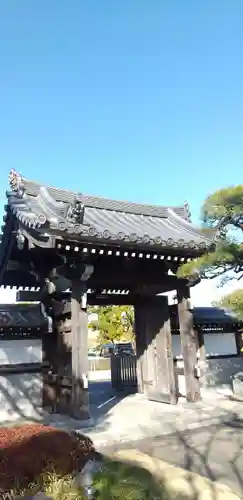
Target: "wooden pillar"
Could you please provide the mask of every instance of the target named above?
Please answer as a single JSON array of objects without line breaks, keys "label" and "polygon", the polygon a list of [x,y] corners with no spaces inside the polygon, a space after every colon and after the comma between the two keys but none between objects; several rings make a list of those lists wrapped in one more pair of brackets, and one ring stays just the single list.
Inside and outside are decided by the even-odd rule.
[{"label": "wooden pillar", "polygon": [[144,377],[147,378],[147,367],[146,362],[147,364],[146,354],[147,356],[146,349],[146,322],[144,314],[144,310],[136,303],[134,307],[135,327],[136,353],[137,361],[137,369],[138,391],[140,393],[144,393]]},{"label": "wooden pillar", "polygon": [[197,337],[197,343],[199,355],[200,361],[205,362],[206,362],[206,351],[204,341],[204,336],[203,332],[199,326],[196,331]]},{"label": "wooden pillar", "polygon": [[58,318],[55,322],[57,331],[57,355],[58,359],[57,382],[57,409],[59,413],[69,415],[71,406],[72,388],[72,377],[71,354],[71,348],[72,344],[71,337],[71,319],[65,314]]},{"label": "wooden pillar", "polygon": [[89,404],[88,381],[88,321],[86,309],[86,304],[83,303],[86,291],[85,282],[72,280],[71,314],[72,318],[72,402],[71,413],[74,418],[85,420],[89,419]]},{"label": "wooden pillar", "polygon": [[200,382],[200,387],[202,388],[206,386],[207,378],[208,365],[205,346],[204,340],[204,336],[203,331],[199,328],[197,328],[198,347],[199,355],[198,366],[200,371],[199,376],[200,374],[199,384]]},{"label": "wooden pillar", "polygon": [[43,348],[43,362],[48,363],[48,368],[44,371],[43,382],[43,405],[46,410],[50,412],[55,412],[56,408],[57,400],[56,385],[53,380],[57,372],[57,355],[56,357],[57,349],[57,333],[54,327],[52,332],[44,333],[42,342]]},{"label": "wooden pillar", "polygon": [[181,284],[178,289],[177,293],[178,299],[178,310],[181,342],[184,365],[184,370],[186,390],[186,398],[188,402],[196,402],[201,400],[199,378],[196,370],[197,362],[197,342],[196,333],[193,327],[193,316],[189,308],[189,295],[190,297],[189,287],[185,284]]},{"label": "wooden pillar", "polygon": [[176,404],[178,399],[178,395],[175,377],[175,373],[172,349],[172,344],[171,327],[168,303],[167,296],[159,299],[163,299],[163,303],[161,300],[161,307],[159,307],[159,318],[160,327],[158,332],[156,336],[156,345],[157,367],[157,374],[158,386],[168,388],[168,401],[164,401],[172,404]]}]

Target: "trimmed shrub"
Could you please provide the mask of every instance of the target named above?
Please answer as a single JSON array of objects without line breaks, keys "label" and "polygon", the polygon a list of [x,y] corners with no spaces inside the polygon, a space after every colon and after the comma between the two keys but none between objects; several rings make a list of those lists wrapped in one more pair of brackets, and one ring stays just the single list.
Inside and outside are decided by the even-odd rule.
[{"label": "trimmed shrub", "polygon": [[40,484],[41,476],[52,472],[61,476],[72,473],[77,470],[81,470],[87,461],[95,457],[95,450],[90,439],[77,433],[68,433],[62,430],[38,424],[30,424],[17,427],[0,429],[0,489],[5,491],[14,490],[19,491],[29,486],[30,483]]},{"label": "trimmed shrub", "polygon": [[100,500],[165,500],[172,500],[172,498],[167,490],[164,486],[163,483],[154,478],[150,472],[142,467],[117,461],[107,460],[106,461],[101,471],[94,475],[94,489],[96,490],[97,494],[96,498]]}]

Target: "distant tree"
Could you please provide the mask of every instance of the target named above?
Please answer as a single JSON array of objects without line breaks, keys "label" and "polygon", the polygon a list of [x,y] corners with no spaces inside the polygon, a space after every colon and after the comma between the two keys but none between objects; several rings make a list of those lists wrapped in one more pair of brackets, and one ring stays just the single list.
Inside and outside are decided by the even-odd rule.
[{"label": "distant tree", "polygon": [[98,330],[99,334],[98,340],[99,344],[110,343],[114,343],[122,340],[133,341],[134,339],[134,312],[132,306],[106,306],[102,307],[94,308],[89,308],[89,314],[93,313],[97,314],[97,320],[91,321],[90,328]]},{"label": "distant tree", "polygon": [[231,311],[236,314],[239,318],[239,319],[243,320],[243,290],[238,289],[240,290],[235,290],[235,291],[222,297],[219,301],[213,303],[214,306],[223,307],[221,308],[227,309]]},{"label": "distant tree", "polygon": [[222,189],[217,191],[208,197],[205,201],[202,208],[202,219],[203,223],[201,229],[202,233],[211,237],[215,246],[202,256],[190,262],[183,264],[178,270],[178,276],[183,277],[194,278],[198,277],[211,279],[222,275],[222,284],[231,279],[236,277],[240,280],[243,275],[243,245],[239,242],[242,238],[243,224],[243,184],[238,186]]}]

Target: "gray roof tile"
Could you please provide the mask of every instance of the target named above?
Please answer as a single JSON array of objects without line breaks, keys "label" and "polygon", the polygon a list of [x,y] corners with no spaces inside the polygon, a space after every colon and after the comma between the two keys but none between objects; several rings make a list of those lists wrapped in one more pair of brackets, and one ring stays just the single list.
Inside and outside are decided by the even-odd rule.
[{"label": "gray roof tile", "polygon": [[24,328],[30,329],[39,328],[43,328],[48,329],[48,321],[47,317],[43,315],[42,307],[40,303],[20,303],[8,304],[0,304],[0,328],[15,328],[19,329]]},{"label": "gray roof tile", "polygon": [[[195,307],[191,309],[193,316],[194,326],[207,328],[208,327],[213,327],[217,328],[226,326],[231,327],[242,327],[243,323],[232,311],[227,311],[223,309],[216,307]],[[172,329],[179,329],[178,314],[177,309],[177,305],[170,306],[170,310],[172,325]]]},{"label": "gray roof tile", "polygon": [[[56,201],[72,202],[75,197],[84,203],[86,207],[115,211],[133,213],[139,215],[144,215],[160,217],[167,217],[167,206],[144,204],[120,200],[116,200],[97,196],[93,196],[69,191],[48,186],[45,186],[49,193],[53,196]],[[26,194],[33,196],[37,196],[41,185],[27,179],[23,178],[23,182]],[[189,216],[187,204],[186,205],[170,207],[183,218],[189,220]]]},{"label": "gray roof tile", "polygon": [[8,194],[9,207],[18,220],[28,228],[33,228],[42,232],[48,232],[48,227],[58,229],[57,234],[60,234],[60,230],[69,219],[69,211],[73,209],[75,200],[83,204],[84,209],[82,219],[78,219],[66,228],[66,238],[85,241],[97,239],[101,242],[103,241],[122,244],[124,242],[137,246],[162,247],[177,247],[194,250],[202,250],[211,246],[214,240],[206,237],[194,226],[189,221],[188,206],[176,207],[165,207],[153,205],[145,205],[77,194],[55,188],[45,187],[20,177],[17,173],[12,173],[11,184],[12,189]]},{"label": "gray roof tile", "polygon": [[238,323],[243,324],[239,319],[232,311],[228,311],[217,307],[196,307],[192,309],[195,322],[197,325],[204,324],[213,324],[211,323],[220,324],[234,324]]}]

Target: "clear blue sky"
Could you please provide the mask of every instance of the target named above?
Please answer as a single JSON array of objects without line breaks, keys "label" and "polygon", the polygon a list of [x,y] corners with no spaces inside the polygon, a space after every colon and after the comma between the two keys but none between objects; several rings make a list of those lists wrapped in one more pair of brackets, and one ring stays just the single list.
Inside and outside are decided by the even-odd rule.
[{"label": "clear blue sky", "polygon": [[196,220],[202,200],[211,192],[220,187],[243,182],[243,0],[21,0],[15,1],[1,0],[0,12],[0,201],[3,206],[9,168],[14,168],[24,175],[45,183],[82,192],[151,203],[168,204],[181,204],[187,198]]}]

